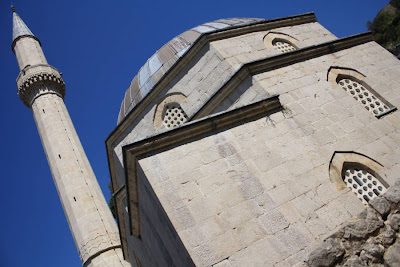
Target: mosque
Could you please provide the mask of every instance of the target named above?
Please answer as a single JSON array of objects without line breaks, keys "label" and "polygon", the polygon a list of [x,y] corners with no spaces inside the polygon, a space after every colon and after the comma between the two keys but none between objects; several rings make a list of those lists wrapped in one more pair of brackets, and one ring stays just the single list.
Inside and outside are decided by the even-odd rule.
[{"label": "mosque", "polygon": [[277,266],[395,266],[400,266],[400,179],[400,116],[397,108],[400,104],[400,60],[373,41],[371,33],[363,33],[339,39],[318,23],[314,13],[310,13],[274,19],[233,18],[214,21],[194,27],[171,40],[150,57],[133,79],[122,101],[117,124],[105,141],[117,217],[115,222],[89,163],[64,103],[66,86],[60,72],[47,62],[39,40],[13,9],[13,36],[12,45],[20,70],[17,80],[18,95],[23,103],[32,111],[60,199],[83,266]]}]

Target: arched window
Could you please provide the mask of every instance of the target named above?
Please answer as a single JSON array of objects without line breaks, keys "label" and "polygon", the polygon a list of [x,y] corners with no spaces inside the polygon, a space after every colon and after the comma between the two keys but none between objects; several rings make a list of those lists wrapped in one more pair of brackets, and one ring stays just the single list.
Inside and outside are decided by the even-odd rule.
[{"label": "arched window", "polygon": [[364,166],[360,164],[345,164],[342,176],[345,183],[357,196],[364,204],[368,204],[369,201],[378,196],[384,193],[387,189],[380,181],[381,179],[378,174],[375,173]]},{"label": "arched window", "polygon": [[357,71],[353,69],[342,67],[330,67],[328,71],[327,79],[333,88],[340,88],[345,91],[353,98],[372,114],[378,118],[379,118],[391,112],[396,110],[396,107],[392,105],[386,100],[381,96],[372,88],[365,82],[366,76]]},{"label": "arched window", "polygon": [[373,93],[364,86],[358,82],[358,81],[351,77],[343,77],[338,80],[338,84],[356,100],[364,106],[368,111],[376,116],[380,116],[390,111],[390,108],[384,103]]},{"label": "arched window", "polygon": [[163,115],[163,123],[166,128],[169,129],[180,125],[187,121],[187,116],[183,109],[182,108],[179,103],[173,102],[165,105]]},{"label": "arched window", "polygon": [[338,191],[340,191],[349,187],[364,204],[368,204],[369,201],[385,192],[389,186],[381,177],[378,173],[382,171],[383,166],[374,160],[364,155],[354,152],[335,152],[330,162],[329,171],[330,180],[335,184]]},{"label": "arched window", "polygon": [[188,116],[184,110],[184,104],[187,97],[181,93],[173,93],[165,96],[163,98],[157,105],[154,115],[154,125],[156,129],[158,129],[163,126],[168,129],[171,129],[177,126],[184,124],[188,120]]},{"label": "arched window", "polygon": [[290,43],[286,41],[279,39],[275,39],[272,43],[275,49],[282,53],[288,52],[296,50],[296,47],[295,47]]},{"label": "arched window", "polygon": [[293,51],[298,49],[295,44],[299,41],[295,38],[289,35],[284,33],[274,32],[269,32],[268,34],[264,36],[264,43],[267,49],[271,49],[273,48],[282,53]]}]

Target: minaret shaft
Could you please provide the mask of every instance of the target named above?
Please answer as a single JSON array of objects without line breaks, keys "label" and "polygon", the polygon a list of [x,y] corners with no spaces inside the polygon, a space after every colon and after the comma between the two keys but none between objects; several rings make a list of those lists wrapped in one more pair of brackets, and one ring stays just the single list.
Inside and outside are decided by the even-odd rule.
[{"label": "minaret shaft", "polygon": [[63,99],[65,92],[65,85],[60,73],[53,67],[48,65],[39,41],[14,11],[13,18],[13,43],[12,48],[16,55],[21,72],[17,79],[18,94],[25,105],[31,108],[58,193],[81,259],[84,266],[129,266],[123,259],[119,236],[118,229],[102,193],[69,115]]},{"label": "minaret shaft", "polygon": [[62,98],[55,94],[45,94],[35,99],[32,105],[32,109],[37,126],[58,192],[71,230],[73,234],[76,245],[82,259],[86,260],[102,249],[112,248],[120,246],[119,235],[113,219],[109,214],[109,210],[83,149],[73,126]]},{"label": "minaret shaft", "polygon": [[40,64],[47,64],[47,61],[45,57],[41,47],[39,43],[36,39],[27,37],[29,38],[22,38],[15,43],[15,45],[14,49],[19,67],[20,69],[21,70],[28,66],[32,66]]}]

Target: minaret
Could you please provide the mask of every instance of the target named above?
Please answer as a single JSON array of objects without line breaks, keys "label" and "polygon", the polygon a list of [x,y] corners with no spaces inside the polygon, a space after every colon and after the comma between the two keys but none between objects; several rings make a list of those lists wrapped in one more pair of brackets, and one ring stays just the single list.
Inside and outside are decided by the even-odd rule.
[{"label": "minaret", "polygon": [[16,55],[20,71],[17,80],[18,95],[24,104],[32,110],[37,127],[58,193],[81,259],[83,266],[131,266],[123,259],[118,229],[106,202],[78,137],[63,100],[65,93],[65,84],[59,71],[47,63],[39,40],[29,29],[12,7],[13,15],[13,35],[12,50]]}]

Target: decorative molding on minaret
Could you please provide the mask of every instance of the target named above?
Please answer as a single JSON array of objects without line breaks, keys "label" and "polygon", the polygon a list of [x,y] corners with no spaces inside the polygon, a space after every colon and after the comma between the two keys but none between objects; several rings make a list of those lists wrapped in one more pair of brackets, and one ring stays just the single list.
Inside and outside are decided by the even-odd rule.
[{"label": "decorative molding on minaret", "polygon": [[[20,98],[25,105],[30,108],[33,101],[39,96],[43,94],[52,93],[59,95],[63,99],[65,95],[65,84],[60,74],[57,69],[49,65],[42,64],[38,65],[30,66],[22,70],[20,74],[17,79],[18,94]],[[51,84],[53,86],[47,86]]]}]

